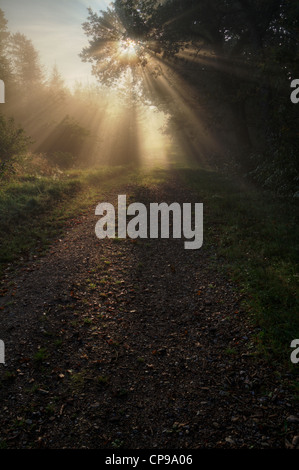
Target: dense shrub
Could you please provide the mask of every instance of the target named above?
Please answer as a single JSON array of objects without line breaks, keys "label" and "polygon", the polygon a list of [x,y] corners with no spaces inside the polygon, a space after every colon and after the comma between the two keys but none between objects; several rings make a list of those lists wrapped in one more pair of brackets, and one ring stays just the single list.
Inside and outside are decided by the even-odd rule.
[{"label": "dense shrub", "polygon": [[57,166],[59,169],[64,170],[70,169],[74,167],[78,159],[78,157],[74,155],[74,154],[70,152],[57,151],[52,153],[51,153],[46,156],[49,163],[54,166]]},{"label": "dense shrub", "polygon": [[13,165],[14,163],[22,153],[26,151],[31,141],[29,137],[25,133],[23,129],[15,125],[15,122],[13,118],[6,118],[0,114],[0,177],[2,177],[9,172],[13,170]]},{"label": "dense shrub", "polygon": [[[45,141],[41,145],[38,150],[39,151],[48,155],[50,160],[58,160],[58,165],[64,168],[68,168],[73,165],[67,164],[72,160],[71,155],[75,158],[79,157],[82,151],[83,145],[87,138],[90,134],[89,130],[81,126],[75,119],[71,118],[67,115],[62,121],[58,123]],[[63,162],[61,166],[59,162]]]}]

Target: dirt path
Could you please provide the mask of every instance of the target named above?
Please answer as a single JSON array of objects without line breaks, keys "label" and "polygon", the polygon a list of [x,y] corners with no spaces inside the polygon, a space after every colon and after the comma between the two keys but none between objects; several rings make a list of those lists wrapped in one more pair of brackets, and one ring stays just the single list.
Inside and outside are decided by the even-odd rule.
[{"label": "dirt path", "polygon": [[[56,242],[46,256],[26,264],[12,283],[9,271],[0,296],[1,339],[6,343],[6,367],[1,366],[1,422],[0,441],[2,447],[17,448],[37,447],[54,448],[186,448],[233,447],[282,448],[298,434],[298,424],[291,416],[296,414],[284,388],[282,378],[267,364],[253,355],[251,337],[256,333],[245,323],[245,314],[240,307],[240,296],[221,272],[213,249],[184,250],[183,240],[99,241],[93,231],[97,219],[93,208],[71,224],[62,240]],[[116,203],[117,194],[127,194],[146,204],[153,202],[200,202],[174,180],[158,189],[128,187],[106,195],[105,201]]]}]

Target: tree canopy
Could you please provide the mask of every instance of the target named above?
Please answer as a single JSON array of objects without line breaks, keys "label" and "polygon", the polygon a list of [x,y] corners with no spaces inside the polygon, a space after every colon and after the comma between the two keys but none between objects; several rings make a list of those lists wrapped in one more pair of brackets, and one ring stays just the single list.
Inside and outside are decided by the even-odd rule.
[{"label": "tree canopy", "polygon": [[184,79],[186,86],[191,86],[203,95],[202,103],[194,102],[194,107],[204,104],[215,127],[217,119],[220,124],[230,115],[231,131],[236,137],[237,161],[243,169],[270,187],[283,187],[285,178],[291,186],[296,187],[299,172],[297,131],[298,119],[295,106],[290,102],[290,84],[292,79],[299,77],[298,45],[299,31],[299,3],[295,0],[159,0],[115,0],[107,11],[96,13],[89,9],[89,15],[83,27],[90,43],[81,53],[82,60],[93,63],[93,73],[101,83],[111,85],[120,80],[128,69],[134,77],[143,80],[148,72],[151,76],[163,74],[167,81],[171,72]]}]

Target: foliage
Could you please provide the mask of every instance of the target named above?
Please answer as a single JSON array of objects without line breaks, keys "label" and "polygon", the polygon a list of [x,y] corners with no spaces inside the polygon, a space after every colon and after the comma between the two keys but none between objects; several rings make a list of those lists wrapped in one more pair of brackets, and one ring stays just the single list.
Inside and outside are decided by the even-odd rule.
[{"label": "foliage", "polygon": [[182,169],[179,173],[185,182],[196,191],[200,200],[208,201],[209,209],[206,214],[206,244],[212,246],[218,270],[222,264],[229,271],[238,288],[244,295],[245,306],[251,317],[252,321],[261,331],[260,345],[270,356],[288,364],[290,351],[289,347],[291,342],[299,333],[298,300],[298,263],[299,259],[298,240],[298,200],[294,199],[274,197],[239,180],[229,177],[225,178],[218,173],[198,170]]},{"label": "foliage", "polygon": [[2,115],[0,113],[0,177],[3,177],[3,175],[12,170],[14,162],[15,162],[22,152],[26,151],[30,142],[31,142],[30,138],[27,136],[22,128],[16,126],[13,118],[7,119]]},{"label": "foliage", "polygon": [[0,79],[4,80],[5,82],[10,79],[11,79],[11,69],[7,56],[7,49],[9,37],[9,33],[7,27],[7,21],[2,10],[0,8]]},{"label": "foliage", "polygon": [[74,154],[73,154],[69,152],[56,151],[47,155],[47,159],[51,164],[60,168],[61,169],[69,169],[74,167],[77,161],[77,159]]},{"label": "foliage", "polygon": [[37,83],[41,83],[43,79],[43,75],[41,66],[39,62],[39,56],[32,43],[26,36],[20,33],[16,33],[10,36],[9,53],[12,65],[14,77],[23,90],[32,89]]},{"label": "foliage", "polygon": [[47,156],[49,162],[63,169],[71,168],[73,166],[78,162],[78,158],[82,147],[84,143],[90,134],[89,130],[83,127],[73,118],[67,115],[55,127],[49,138],[43,142],[43,149]]},{"label": "foliage", "polygon": [[[48,154],[50,160],[59,160],[58,166],[65,168],[72,166],[71,160],[77,160],[79,155],[82,162],[90,163],[96,160],[95,156],[99,139],[97,134],[99,127],[94,117],[99,110],[99,106],[105,107],[105,98],[101,97],[91,88],[78,91],[78,86],[74,93],[68,89],[56,65],[54,65],[46,80],[43,68],[40,61],[39,54],[31,40],[21,33],[12,34],[7,27],[7,21],[2,10],[0,8],[0,77],[5,83],[5,104],[1,104],[1,111],[7,120],[12,116],[15,120],[32,138],[35,144],[30,145],[29,150],[40,155]],[[91,122],[93,129],[93,139],[87,139],[89,132],[88,127]],[[69,119],[66,115],[69,111],[75,116]],[[21,171],[21,161],[19,160],[17,171]],[[50,168],[45,168],[46,174]],[[0,142],[0,147],[5,144]]]},{"label": "foliage", "polygon": [[48,83],[49,93],[51,97],[52,102],[56,104],[55,105],[59,104],[65,100],[67,95],[67,91],[65,87],[64,81],[55,63],[53,67]]},{"label": "foliage", "polygon": [[136,34],[134,34],[134,26],[125,25],[122,20],[124,11],[116,6],[106,11],[101,11],[101,15],[96,14],[89,8],[89,15],[87,20],[83,25],[86,36],[90,37],[89,46],[83,49],[80,56],[84,62],[90,62],[94,64],[92,70],[93,74],[104,84],[111,85],[125,73],[129,64],[133,70],[138,66],[146,63],[144,57],[144,49],[141,43],[136,43],[136,58],[126,57],[126,54],[121,54],[121,50],[122,42],[125,47],[127,41],[131,40],[133,35],[136,40]]},{"label": "foliage", "polygon": [[[290,79],[299,77],[298,56],[299,6],[296,0],[285,2],[278,0],[234,0],[230,2],[223,0],[166,0],[162,2],[154,0],[114,0],[107,12],[94,13],[91,8],[84,29],[90,45],[81,52],[82,60],[93,62],[93,74],[103,83],[112,85],[123,77],[125,69],[130,68],[136,82],[147,74],[158,79],[161,74],[168,79],[160,64],[168,66],[167,74],[172,70],[184,79],[187,86],[194,87],[203,98],[196,98],[192,105],[194,110],[200,105],[205,107],[205,118],[219,124],[213,131],[222,130],[224,121],[229,123],[231,132],[234,136],[224,153],[236,152],[241,170],[264,185],[270,178],[274,183],[271,188],[281,191],[288,187],[291,192],[298,177],[298,163],[293,161],[293,156],[298,162],[298,154],[295,143],[297,138],[297,119],[296,110],[290,99]],[[119,45],[123,40],[128,46],[132,40],[135,45],[135,61],[125,59],[119,52]],[[158,84],[152,84],[158,101],[164,100],[165,90]],[[170,113],[178,115],[178,106],[170,104]],[[277,167],[288,166],[286,171],[275,171],[275,178],[272,170]],[[158,97],[159,85],[161,90]]]},{"label": "foliage", "polygon": [[108,185],[123,183],[128,174],[129,168],[121,167],[99,167],[93,170],[60,172],[54,175],[46,176],[27,174],[15,175],[9,180],[2,181],[0,188],[0,275],[6,263],[16,260],[32,251],[36,252],[37,248],[45,249],[51,241],[57,237],[68,218],[74,218],[85,209],[98,202],[99,194],[99,188],[104,189]]}]

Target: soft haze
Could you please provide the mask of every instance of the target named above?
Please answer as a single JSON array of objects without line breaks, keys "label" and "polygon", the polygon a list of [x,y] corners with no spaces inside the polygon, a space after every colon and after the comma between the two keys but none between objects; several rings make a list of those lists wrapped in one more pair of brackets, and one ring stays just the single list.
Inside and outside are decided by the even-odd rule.
[{"label": "soft haze", "polygon": [[49,73],[55,63],[60,72],[68,85],[72,86],[77,80],[85,83],[94,81],[91,72],[91,65],[82,63],[78,55],[87,43],[87,39],[84,34],[82,27],[82,23],[86,21],[88,13],[86,9],[90,6],[94,11],[105,10],[111,1],[104,0],[1,0],[0,7],[4,12],[5,16],[8,21],[8,28],[11,33],[19,32],[25,34],[28,38],[32,40],[34,46],[40,54],[41,64],[45,66],[45,72]]}]

